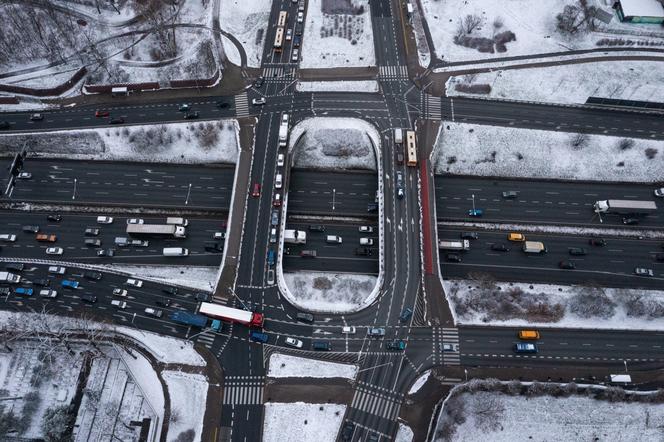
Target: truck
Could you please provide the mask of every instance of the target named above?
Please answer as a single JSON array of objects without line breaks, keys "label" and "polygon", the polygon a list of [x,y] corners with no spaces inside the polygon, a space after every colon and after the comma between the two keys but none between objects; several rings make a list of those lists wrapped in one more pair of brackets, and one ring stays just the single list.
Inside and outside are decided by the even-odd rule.
[{"label": "truck", "polygon": [[202,314],[211,318],[233,322],[255,327],[262,327],[264,320],[263,315],[259,313],[223,306],[206,302],[201,302],[198,313]]},{"label": "truck", "polygon": [[284,242],[291,244],[306,244],[306,232],[298,230],[286,229],[284,232]]},{"label": "truck", "polygon": [[470,246],[470,240],[438,240],[438,248],[442,250],[455,250],[462,251],[469,250]]},{"label": "truck", "polygon": [[184,226],[163,224],[127,224],[126,233],[130,235],[168,235],[177,238],[182,238],[186,237],[186,230]]},{"label": "truck", "polygon": [[655,212],[657,209],[656,203],[652,201],[624,200],[598,200],[593,205],[593,210],[597,213],[612,213],[624,215],[646,215]]},{"label": "truck", "polygon": [[206,326],[208,321],[207,317],[202,315],[183,310],[176,310],[169,315],[169,318],[173,321],[181,324],[194,326],[202,328]]},{"label": "truck", "polygon": [[279,147],[286,147],[288,142],[288,134],[289,130],[288,123],[281,122],[279,129]]},{"label": "truck", "polygon": [[21,280],[21,276],[8,272],[0,272],[0,282],[9,283],[15,284],[20,282]]}]

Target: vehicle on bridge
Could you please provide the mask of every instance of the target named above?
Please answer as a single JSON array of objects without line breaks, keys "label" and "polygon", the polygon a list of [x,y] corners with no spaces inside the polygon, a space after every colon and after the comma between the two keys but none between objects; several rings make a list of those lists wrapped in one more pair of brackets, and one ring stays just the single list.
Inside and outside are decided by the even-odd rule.
[{"label": "vehicle on bridge", "polygon": [[279,143],[279,148],[286,147],[288,142],[289,128],[289,115],[286,113],[282,114],[282,118],[279,129],[278,137]]},{"label": "vehicle on bridge", "polygon": [[656,203],[652,201],[624,200],[599,200],[594,203],[593,208],[596,213],[614,213],[624,215],[631,215],[635,216],[644,215],[655,212],[657,209]]},{"label": "vehicle on bridge", "polygon": [[169,224],[127,224],[126,229],[126,233],[130,235],[162,235],[171,236],[177,238],[182,238],[186,237],[186,229],[184,226]]},{"label": "vehicle on bridge", "polygon": [[306,244],[306,232],[301,230],[286,229],[284,232],[284,242],[290,244]]},{"label": "vehicle on bridge", "polygon": [[206,302],[201,302],[198,313],[205,315],[212,318],[246,325],[254,327],[262,327],[264,320],[263,314],[214,304]]},{"label": "vehicle on bridge", "polygon": [[442,250],[457,250],[461,251],[465,250],[469,250],[470,246],[470,240],[438,240],[438,248]]},{"label": "vehicle on bridge", "polygon": [[8,272],[0,272],[0,282],[7,283],[19,283],[21,280],[21,276]]}]

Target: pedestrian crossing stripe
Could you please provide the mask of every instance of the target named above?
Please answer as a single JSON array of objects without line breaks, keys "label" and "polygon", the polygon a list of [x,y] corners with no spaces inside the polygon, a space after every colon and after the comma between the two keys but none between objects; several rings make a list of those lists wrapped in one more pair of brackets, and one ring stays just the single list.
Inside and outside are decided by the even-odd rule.
[{"label": "pedestrian crossing stripe", "polygon": [[223,405],[263,405],[263,383],[251,385],[224,385],[224,390]]},{"label": "pedestrian crossing stripe", "polygon": [[363,388],[358,388],[355,392],[353,399],[351,403],[351,408],[376,416],[381,417],[389,421],[393,421],[398,416],[400,409],[401,401],[384,394],[379,393],[374,391],[370,391]]},{"label": "pedestrian crossing stripe", "polygon": [[398,66],[379,66],[379,77],[383,79],[393,79],[400,80],[408,78],[408,72],[406,66],[396,65]]},{"label": "pedestrian crossing stripe", "polygon": [[267,67],[262,69],[262,75],[266,81],[275,81],[292,80],[294,77],[294,70],[290,67],[283,67],[279,66],[277,67]]},{"label": "pedestrian crossing stripe", "polygon": [[237,117],[244,117],[249,116],[249,110],[247,93],[243,91],[243,93],[235,96],[236,113]]},{"label": "pedestrian crossing stripe", "polygon": [[435,96],[425,95],[425,118],[430,119],[436,119],[440,120],[442,115],[441,108],[441,98]]}]

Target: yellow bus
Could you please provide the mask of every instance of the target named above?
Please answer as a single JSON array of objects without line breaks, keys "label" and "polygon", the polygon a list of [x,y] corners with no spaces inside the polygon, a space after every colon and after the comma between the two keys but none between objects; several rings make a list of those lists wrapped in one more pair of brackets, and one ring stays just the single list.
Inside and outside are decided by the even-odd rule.
[{"label": "yellow bus", "polygon": [[287,19],[287,11],[280,11],[277,24],[278,27],[285,27]]},{"label": "yellow bus", "polygon": [[276,29],[276,33],[274,43],[274,49],[277,53],[282,51],[283,40],[284,36],[284,30],[281,26]]},{"label": "yellow bus", "polygon": [[406,139],[407,161],[407,166],[417,166],[417,150],[415,132],[410,130],[406,131]]}]

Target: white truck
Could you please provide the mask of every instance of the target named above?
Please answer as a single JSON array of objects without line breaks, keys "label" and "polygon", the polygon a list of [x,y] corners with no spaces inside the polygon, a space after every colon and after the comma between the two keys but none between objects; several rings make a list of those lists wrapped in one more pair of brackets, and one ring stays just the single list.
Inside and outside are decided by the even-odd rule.
[{"label": "white truck", "polygon": [[10,283],[15,284],[20,282],[21,280],[21,276],[8,272],[0,272],[0,282],[6,283]]},{"label": "white truck", "polygon": [[280,148],[285,147],[287,146],[288,140],[288,136],[289,130],[288,123],[281,122],[279,129],[279,146]]},{"label": "white truck", "polygon": [[631,214],[636,215],[645,215],[656,211],[657,207],[654,201],[622,200],[599,200],[594,203],[593,208],[596,213],[613,213],[625,215]]},{"label": "white truck", "polygon": [[306,244],[306,232],[298,230],[286,229],[284,232],[284,242],[290,244]]},{"label": "white truck", "polygon": [[442,250],[454,250],[458,251],[469,250],[470,246],[470,240],[438,240],[438,248]]},{"label": "white truck", "polygon": [[164,224],[165,225],[155,224],[127,224],[126,233],[132,235],[165,235],[172,236],[176,238],[182,238],[186,237],[186,230],[184,226]]}]

